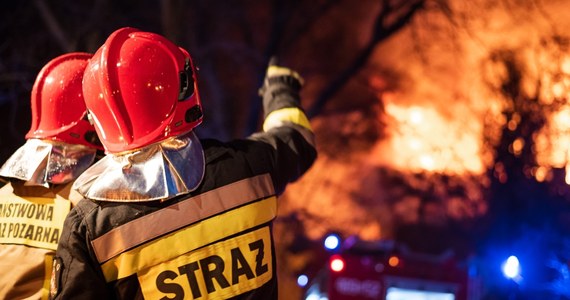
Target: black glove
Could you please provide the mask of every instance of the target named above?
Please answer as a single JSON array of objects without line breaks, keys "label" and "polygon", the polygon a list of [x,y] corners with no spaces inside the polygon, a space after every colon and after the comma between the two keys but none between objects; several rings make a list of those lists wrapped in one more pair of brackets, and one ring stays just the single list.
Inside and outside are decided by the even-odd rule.
[{"label": "black glove", "polygon": [[259,95],[263,97],[264,116],[275,110],[286,107],[299,107],[300,98],[299,94],[304,82],[303,78],[295,71],[286,67],[278,66],[275,58],[272,58],[269,63],[263,85],[259,90]]},{"label": "black glove", "polygon": [[259,95],[263,97],[265,92],[270,86],[274,85],[285,84],[292,88],[298,92],[304,84],[304,79],[295,71],[286,67],[278,66],[276,57],[272,57],[269,62],[264,81],[263,86],[259,90]]}]

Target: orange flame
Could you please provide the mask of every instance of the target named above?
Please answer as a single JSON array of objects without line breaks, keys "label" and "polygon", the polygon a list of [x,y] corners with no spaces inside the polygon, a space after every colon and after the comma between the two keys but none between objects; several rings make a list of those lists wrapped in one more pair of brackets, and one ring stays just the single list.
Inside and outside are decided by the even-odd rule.
[{"label": "orange flame", "polygon": [[371,160],[380,164],[386,164],[398,170],[425,171],[454,174],[475,173],[481,173],[484,169],[480,153],[482,148],[480,130],[474,122],[470,124],[462,120],[449,120],[445,118],[434,109],[429,107],[412,106],[408,107],[390,103],[386,105],[386,112],[389,118],[388,128],[391,134],[388,139],[379,143]]}]

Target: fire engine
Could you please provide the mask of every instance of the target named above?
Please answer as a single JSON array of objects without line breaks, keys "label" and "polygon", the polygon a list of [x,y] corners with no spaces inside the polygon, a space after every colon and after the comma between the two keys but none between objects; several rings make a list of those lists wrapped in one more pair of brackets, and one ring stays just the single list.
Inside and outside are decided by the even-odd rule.
[{"label": "fire engine", "polygon": [[456,259],[452,252],[448,251],[438,255],[419,253],[412,251],[404,245],[391,241],[363,241],[356,238],[351,238],[344,242],[341,248],[330,256],[326,267],[322,268],[306,287],[304,299],[309,300],[363,300],[367,299],[382,300],[475,300],[481,299],[479,281],[474,276],[470,276],[469,265]]}]

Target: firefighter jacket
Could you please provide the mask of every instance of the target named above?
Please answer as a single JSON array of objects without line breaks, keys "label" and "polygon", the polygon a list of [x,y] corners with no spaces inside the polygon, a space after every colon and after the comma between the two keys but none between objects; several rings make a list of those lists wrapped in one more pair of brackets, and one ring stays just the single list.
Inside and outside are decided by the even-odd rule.
[{"label": "firefighter jacket", "polygon": [[271,224],[277,213],[277,196],[283,192],[287,184],[299,178],[312,164],[316,157],[313,134],[309,123],[299,104],[298,88],[285,78],[262,89],[265,113],[264,130],[241,140],[226,142],[209,139],[200,141],[204,152],[205,166],[204,176],[197,189],[164,201],[115,202],[83,200],[68,214],[54,264],[52,299],[277,299],[276,259]]},{"label": "firefighter jacket", "polygon": [[52,263],[58,240],[61,234],[64,220],[72,205],[69,198],[80,196],[71,190],[72,183],[53,186],[49,188],[38,186],[24,186],[24,181],[16,180],[9,182],[0,189],[0,270],[0,299],[48,299],[49,293],[49,283],[52,267]]}]

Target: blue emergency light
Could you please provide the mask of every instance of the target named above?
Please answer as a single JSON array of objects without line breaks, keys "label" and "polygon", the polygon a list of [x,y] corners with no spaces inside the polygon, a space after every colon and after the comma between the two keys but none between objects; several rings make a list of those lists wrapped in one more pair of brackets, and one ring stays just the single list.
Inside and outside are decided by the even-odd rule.
[{"label": "blue emergency light", "polygon": [[303,274],[302,274],[298,276],[297,280],[297,284],[301,287],[305,287],[307,284],[309,280],[307,275]]},{"label": "blue emergency light", "polygon": [[341,242],[340,237],[336,234],[330,234],[325,238],[324,243],[324,247],[328,250],[332,251],[337,250],[340,246]]},{"label": "blue emergency light", "polygon": [[513,255],[512,255],[508,257],[508,259],[502,264],[502,269],[504,276],[510,279],[516,279],[520,277],[521,270],[520,265],[520,263],[517,257]]}]

